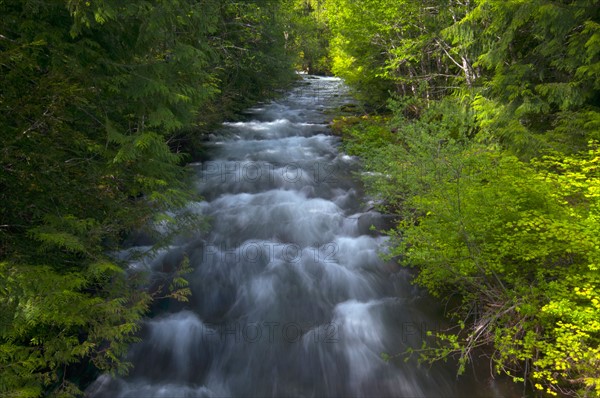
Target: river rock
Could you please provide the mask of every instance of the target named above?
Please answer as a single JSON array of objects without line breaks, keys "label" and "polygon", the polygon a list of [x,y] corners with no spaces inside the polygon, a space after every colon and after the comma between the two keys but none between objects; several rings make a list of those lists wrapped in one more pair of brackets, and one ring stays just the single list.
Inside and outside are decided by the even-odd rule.
[{"label": "river rock", "polygon": [[378,236],[382,234],[382,232],[390,229],[394,227],[395,223],[395,216],[382,214],[378,212],[369,212],[363,214],[359,216],[358,221],[358,230],[361,235]]}]

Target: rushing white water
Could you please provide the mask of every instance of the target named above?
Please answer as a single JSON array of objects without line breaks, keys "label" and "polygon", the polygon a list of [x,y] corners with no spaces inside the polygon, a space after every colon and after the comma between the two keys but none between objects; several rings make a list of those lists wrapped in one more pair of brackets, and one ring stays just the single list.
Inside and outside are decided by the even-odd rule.
[{"label": "rushing white water", "polygon": [[136,368],[126,378],[99,377],[86,391],[92,397],[117,397],[330,396],[491,396],[493,387],[466,377],[457,382],[453,366],[423,367],[400,356],[389,361],[382,360],[382,352],[393,356],[420,345],[428,329],[439,328],[435,306],[410,284],[406,272],[382,261],[377,253],[385,239],[369,229],[371,224],[383,224],[381,216],[369,210],[353,172],[358,171],[357,159],[338,153],[339,139],[328,133],[326,108],[335,109],[349,100],[340,81],[334,78],[310,77],[284,99],[250,110],[248,122],[225,123],[222,130],[209,142],[210,160],[195,164],[198,189],[206,200],[189,206],[211,219],[211,231],[204,237],[168,249],[153,258],[131,264],[135,268],[145,267],[157,272],[186,253],[194,270],[189,280],[194,295],[185,307],[175,306],[146,321],[141,342],[131,348],[130,359]]}]

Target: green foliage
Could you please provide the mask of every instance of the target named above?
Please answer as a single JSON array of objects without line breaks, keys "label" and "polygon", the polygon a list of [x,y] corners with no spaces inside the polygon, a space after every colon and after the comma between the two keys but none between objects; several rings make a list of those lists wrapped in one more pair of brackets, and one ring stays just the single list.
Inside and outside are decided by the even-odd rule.
[{"label": "green foliage", "polygon": [[336,119],[332,125],[332,129],[342,134],[344,139],[344,150],[347,154],[360,156],[365,153],[378,150],[377,149],[393,140],[393,133],[384,124],[386,118],[379,116],[363,116],[361,117],[343,117]]},{"label": "green foliage", "polygon": [[[431,103],[430,107],[417,112],[423,112],[420,119],[406,118],[406,109],[420,109],[420,103],[410,98],[406,99],[389,101],[389,108],[395,110],[393,117],[387,125],[384,118],[364,118],[362,123],[349,127],[344,134],[347,148],[354,154],[364,158],[366,168],[371,172],[364,177],[368,184],[373,187],[372,193],[378,197],[388,211],[402,211],[404,201],[407,196],[426,189],[437,182],[436,178],[443,178],[439,173],[438,157],[446,154],[447,158],[455,153],[462,145],[466,145],[473,126],[473,115],[469,108],[450,100]],[[427,174],[430,169],[434,171],[431,175]]]},{"label": "green foliage", "polygon": [[462,300],[449,314],[458,324],[455,332],[438,334],[440,346],[423,346],[422,359],[430,361],[458,353],[462,371],[476,348],[494,346],[495,352],[491,357],[498,371],[513,376],[516,381],[530,379],[534,388],[551,393],[579,392],[584,395],[597,396],[600,391],[597,368],[600,358],[598,293],[600,246],[598,220],[600,206],[600,154],[596,143],[592,142],[587,153],[570,157],[553,153],[528,164],[494,146],[472,142],[475,121],[473,111],[450,97],[426,109],[419,120],[407,120],[400,112],[408,103],[392,103],[391,108],[398,107],[395,120],[375,126],[372,121],[347,127],[349,148],[364,158],[368,173],[365,178],[373,195],[384,203],[384,208],[401,216],[402,220],[390,234],[390,257],[400,258],[403,264],[419,269],[415,282],[439,298],[459,296]]},{"label": "green foliage", "polygon": [[233,99],[244,106],[248,106],[248,101],[254,101],[272,93],[270,91],[288,83],[294,78],[291,59],[286,52],[285,47],[284,25],[288,19],[284,1],[255,0],[251,1],[235,1],[230,0],[218,2],[221,22],[219,36],[210,38],[214,48],[218,51],[220,58],[217,64],[217,77],[220,81],[219,88],[224,101]]},{"label": "green foliage", "polygon": [[[583,0],[568,2],[541,0],[525,2],[516,0],[499,3],[495,1],[479,0],[475,8],[451,29],[457,43],[461,43],[477,55],[476,66],[483,69],[485,78],[481,95],[487,101],[482,126],[488,134],[498,138],[506,145],[522,156],[531,157],[548,148],[567,152],[584,150],[589,138],[598,139],[598,75],[589,72],[598,70],[600,60],[598,0]],[[479,99],[478,106],[484,103]]]},{"label": "green foliage", "polygon": [[66,370],[69,365],[87,358],[100,370],[123,373],[131,366],[122,359],[129,343],[136,341],[134,334],[138,330],[140,320],[148,308],[151,297],[135,286],[135,281],[127,277],[121,267],[110,263],[100,263],[92,264],[78,272],[58,273],[48,266],[0,263],[0,307],[2,315],[0,332],[0,395],[5,396],[39,396],[50,385],[54,395],[78,395],[76,386],[67,378]]},{"label": "green foliage", "polygon": [[598,73],[600,66],[600,20],[598,0],[583,0],[564,2],[548,0],[499,2],[494,0],[480,0],[472,2],[402,0],[395,2],[372,0],[360,2],[348,0],[327,0],[327,13],[332,35],[331,44],[332,70],[361,92],[364,99],[376,106],[383,106],[390,93],[430,100],[456,93],[474,98],[483,139],[500,143],[521,157],[530,159],[545,150],[552,149],[569,153],[584,150],[589,138],[598,139]]},{"label": "green foliage", "polygon": [[453,1],[427,1],[405,0],[392,2],[381,0],[356,1],[348,0],[327,0],[327,13],[332,33],[331,52],[334,73],[343,77],[347,83],[357,88],[367,100],[382,105],[390,92],[406,96],[412,95],[427,98],[437,98],[460,82],[466,81],[471,85],[475,77],[469,56],[463,49],[464,46],[450,46],[446,41],[443,31],[455,21],[463,16],[470,7]]},{"label": "green foliage", "polygon": [[289,19],[285,26],[286,51],[291,54],[297,56],[296,69],[305,71],[310,74],[329,74],[331,69],[331,62],[329,58],[329,40],[331,35],[326,17],[325,6],[326,0],[289,0],[287,15],[289,15]]},{"label": "green foliage", "polygon": [[440,347],[424,347],[424,359],[443,358],[457,352],[462,371],[476,347],[494,347],[491,359],[498,370],[545,393],[600,396],[599,372],[600,364],[598,313],[599,243],[598,195],[600,187],[598,140],[600,121],[598,73],[600,58],[600,10],[597,0],[556,1],[552,0],[479,0],[472,2],[370,1],[329,0],[333,70],[365,93],[365,98],[383,104],[390,93],[402,96],[386,104],[392,115],[389,122],[366,118],[358,123],[339,121],[348,151],[363,157],[368,173],[363,174],[373,196],[381,201],[383,210],[399,215],[402,220],[390,233],[390,255],[419,270],[415,281],[440,298],[455,297],[456,307],[449,314],[457,324],[454,331],[439,335]]}]

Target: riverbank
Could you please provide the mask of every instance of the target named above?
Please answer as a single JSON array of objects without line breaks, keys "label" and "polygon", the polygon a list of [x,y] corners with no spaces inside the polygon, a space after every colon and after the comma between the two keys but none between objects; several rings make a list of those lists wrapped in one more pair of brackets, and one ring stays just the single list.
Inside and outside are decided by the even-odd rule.
[{"label": "riverbank", "polygon": [[584,396],[596,396],[599,377],[598,322],[600,318],[597,261],[599,255],[597,218],[600,207],[598,189],[600,185],[598,143],[590,141],[589,152],[571,156],[554,153],[526,162],[495,146],[473,140],[476,112],[466,103],[450,97],[420,108],[419,117],[413,117],[411,99],[406,105],[398,102],[392,105],[393,112],[385,117],[362,116],[334,121],[334,126],[344,138],[347,152],[362,157],[367,172],[362,176],[369,194],[381,204],[381,211],[401,219],[390,232],[390,257],[398,258],[401,265],[416,268],[416,283],[444,302],[453,303],[445,312],[455,327],[435,333],[438,341],[418,351],[422,360],[429,362],[454,356],[459,358],[460,369],[465,370],[477,350],[484,348],[495,373],[505,374],[524,386],[523,394],[535,394],[535,390],[554,395],[577,391]]}]

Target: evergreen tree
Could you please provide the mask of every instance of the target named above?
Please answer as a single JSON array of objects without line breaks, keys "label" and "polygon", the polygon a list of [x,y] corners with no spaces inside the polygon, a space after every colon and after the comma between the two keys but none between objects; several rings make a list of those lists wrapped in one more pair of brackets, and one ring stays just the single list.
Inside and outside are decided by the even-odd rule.
[{"label": "evergreen tree", "polygon": [[[152,224],[165,210],[178,211],[194,196],[186,182],[185,156],[178,145],[206,121],[206,110],[223,115],[224,95],[235,97],[237,102],[258,98],[275,85],[289,80],[292,74],[285,52],[283,30],[276,16],[279,3],[270,1],[239,2],[210,0],[152,1],[9,0],[0,2],[0,130],[3,145],[0,154],[0,396],[76,395],[95,370],[124,374],[130,367],[123,357],[156,293],[184,299],[189,292],[180,274],[187,268],[184,261],[172,276],[173,289],[168,292],[149,292],[144,275],[130,270],[108,254],[118,250],[129,232]],[[181,214],[177,221],[195,223],[199,221]]]},{"label": "evergreen tree", "polygon": [[599,88],[598,73],[600,66],[600,8],[596,0],[560,1],[538,0],[529,2],[509,1],[499,4],[494,1],[479,0],[477,6],[455,27],[457,41],[478,51],[477,63],[483,68],[486,78],[482,88],[474,103],[480,114],[480,126],[486,132],[525,156],[532,156],[537,150],[551,148],[569,152],[585,149],[589,138],[597,139],[600,124],[598,92]]}]

